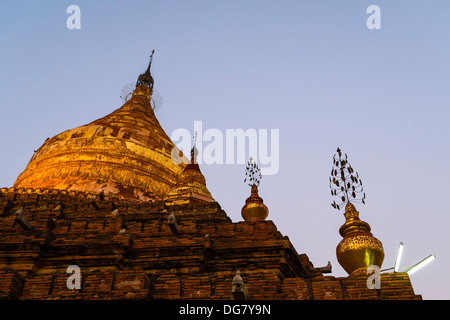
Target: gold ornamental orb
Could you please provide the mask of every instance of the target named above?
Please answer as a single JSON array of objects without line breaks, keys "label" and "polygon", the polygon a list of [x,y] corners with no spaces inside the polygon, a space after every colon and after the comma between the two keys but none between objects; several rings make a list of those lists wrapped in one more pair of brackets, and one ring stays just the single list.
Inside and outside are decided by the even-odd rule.
[{"label": "gold ornamental orb", "polygon": [[375,265],[381,268],[384,258],[384,253],[381,241],[374,237],[373,237],[371,233],[363,233],[359,234],[354,234],[344,238],[339,244],[336,249],[337,257],[339,263],[349,275],[366,274],[367,266]]},{"label": "gold ornamental orb", "polygon": [[268,210],[267,206],[263,203],[263,199],[258,195],[258,189],[256,185],[252,185],[251,194],[246,200],[246,202],[241,211],[242,218],[246,221],[265,221],[268,215]]},{"label": "gold ornamental orb", "polygon": [[347,203],[344,216],[345,215],[346,221],[339,231],[343,238],[336,248],[336,253],[338,261],[345,271],[350,275],[366,274],[367,268],[368,266],[375,265],[381,268],[384,258],[384,252],[382,242],[372,235],[369,224],[359,219],[359,213],[352,203]]}]

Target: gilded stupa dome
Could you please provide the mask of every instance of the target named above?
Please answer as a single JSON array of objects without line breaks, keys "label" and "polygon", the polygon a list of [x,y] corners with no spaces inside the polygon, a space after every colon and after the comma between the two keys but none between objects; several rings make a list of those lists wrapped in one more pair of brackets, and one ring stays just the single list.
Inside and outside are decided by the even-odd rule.
[{"label": "gilded stupa dome", "polygon": [[183,171],[188,161],[173,161],[172,152],[174,145],[159,123],[151,106],[150,100],[153,89],[153,79],[150,73],[151,60],[146,72],[139,76],[132,97],[119,108],[110,114],[85,125],[65,131],[45,141],[43,145],[36,151],[25,169],[17,178],[14,187],[69,190],[98,193],[103,191],[105,195],[115,194],[119,197],[139,200],[162,199],[177,185],[179,176]]}]

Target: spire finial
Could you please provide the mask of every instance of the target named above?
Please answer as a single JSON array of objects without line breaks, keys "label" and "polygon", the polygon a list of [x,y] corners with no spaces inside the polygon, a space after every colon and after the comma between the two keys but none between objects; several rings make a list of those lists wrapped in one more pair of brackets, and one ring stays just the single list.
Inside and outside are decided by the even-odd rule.
[{"label": "spire finial", "polygon": [[381,267],[384,259],[384,251],[382,242],[373,236],[370,225],[359,218],[359,213],[356,209],[353,202],[359,202],[365,203],[365,194],[363,191],[363,185],[358,173],[352,167],[348,161],[348,156],[337,147],[336,153],[333,157],[333,165],[329,179],[332,196],[338,197],[341,202],[339,205],[335,200],[331,205],[335,208],[339,210],[345,205],[345,224],[339,228],[339,233],[343,238],[336,248],[336,255],[339,263],[349,275],[357,275],[368,274],[367,272],[371,266],[376,266]]},{"label": "spire finial", "polygon": [[197,163],[197,159],[196,159],[198,151],[197,151],[196,147],[197,135],[197,130],[194,135],[194,141],[193,146],[191,150],[191,164],[193,164]]},{"label": "spire finial", "polygon": [[245,171],[246,178],[244,179],[244,183],[247,182],[249,186],[257,185],[255,186],[258,187],[260,183],[260,181],[262,177],[260,170],[256,163],[251,156],[248,163],[246,167],[246,173]]},{"label": "spire finial", "polygon": [[146,73],[150,75],[150,70],[153,58],[153,57],[155,50],[152,50],[152,52],[150,56],[150,59],[148,67],[146,71]]},{"label": "spire finial", "polygon": [[260,183],[262,176],[259,168],[251,156],[246,167],[246,170],[244,182],[247,182],[250,187],[251,185],[251,195],[246,200],[246,202],[241,211],[241,214],[245,221],[262,221],[266,220],[269,212],[267,206],[263,203],[263,199],[258,195],[258,187]]},{"label": "spire finial", "polygon": [[155,50],[153,50],[150,56],[150,59],[146,72],[142,74],[140,74],[137,80],[136,86],[138,87],[139,86],[144,85],[151,89],[152,90],[153,89],[154,81],[152,76],[151,75],[150,70]]},{"label": "spire finial", "polygon": [[[333,166],[331,172],[331,176],[329,179],[331,192],[332,196],[337,196],[342,203],[339,204],[334,201],[331,205],[335,208],[339,210],[344,204],[348,204],[352,202],[357,202],[361,201],[365,205],[365,194],[363,190],[362,182],[358,174],[351,166],[347,159],[347,153],[343,158],[341,150],[337,147],[337,153],[338,157],[336,157],[336,153],[333,157]],[[357,196],[362,192],[362,197]]]}]

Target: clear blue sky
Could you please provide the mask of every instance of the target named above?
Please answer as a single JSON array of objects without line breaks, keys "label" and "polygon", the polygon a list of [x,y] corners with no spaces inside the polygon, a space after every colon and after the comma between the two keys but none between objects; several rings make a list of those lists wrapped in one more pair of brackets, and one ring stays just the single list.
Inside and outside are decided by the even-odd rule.
[{"label": "clear blue sky", "polygon": [[[145,70],[151,50],[156,49],[152,70],[156,88],[165,100],[156,115],[169,136],[178,127],[192,131],[194,120],[202,120],[203,128],[232,129],[237,128],[280,129],[280,169],[278,174],[262,177],[260,194],[269,208],[269,219],[273,220],[283,235],[287,235],[299,253],[306,253],[315,266],[324,266],[330,259],[335,277],[347,275],[336,260],[335,248],[341,239],[338,230],[345,220],[342,213],[332,208],[328,180],[334,152],[338,146],[349,155],[349,161],[362,178],[367,196],[366,205],[357,205],[361,218],[371,224],[373,234],[383,242],[385,253],[383,268],[392,267],[399,242],[403,241],[405,245],[402,267],[410,266],[432,253],[438,257],[433,263],[411,276],[414,289],[426,299],[450,299],[449,245],[450,207],[447,187],[450,180],[450,113],[448,105],[450,98],[450,3],[446,1],[91,1],[2,1],[0,12],[0,186],[10,187],[28,162],[33,153],[45,140],[67,129],[86,124],[111,112],[121,106],[120,90]],[[209,190],[234,222],[242,220],[240,211],[251,189],[243,183],[244,165],[202,165]],[[370,30],[366,28],[367,7],[373,3],[381,7],[381,30]],[[66,28],[67,6],[75,4],[81,8],[81,30],[70,30]]]}]

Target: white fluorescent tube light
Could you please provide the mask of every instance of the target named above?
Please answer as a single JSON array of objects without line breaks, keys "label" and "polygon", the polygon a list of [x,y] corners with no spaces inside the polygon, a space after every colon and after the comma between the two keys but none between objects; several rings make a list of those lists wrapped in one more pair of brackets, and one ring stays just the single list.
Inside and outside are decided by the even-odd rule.
[{"label": "white fluorescent tube light", "polygon": [[426,265],[428,264],[436,258],[435,255],[432,254],[421,261],[415,265],[413,266],[407,271],[408,275],[410,275],[414,273],[422,268]]},{"label": "white fluorescent tube light", "polygon": [[399,267],[402,256],[403,250],[403,242],[400,242],[400,243],[396,259],[394,265],[394,272],[398,272]]}]

